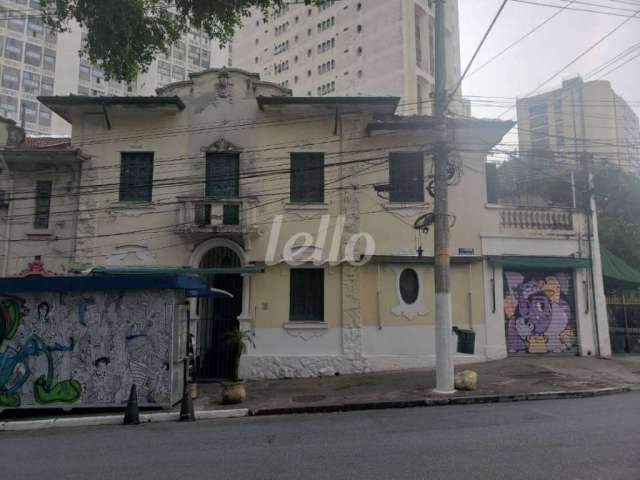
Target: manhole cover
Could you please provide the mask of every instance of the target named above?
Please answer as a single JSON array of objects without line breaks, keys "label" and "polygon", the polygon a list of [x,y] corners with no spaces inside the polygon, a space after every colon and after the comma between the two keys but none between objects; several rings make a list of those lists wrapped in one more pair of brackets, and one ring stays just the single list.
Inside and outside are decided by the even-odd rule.
[{"label": "manhole cover", "polygon": [[327,397],[323,395],[304,395],[302,396],[293,397],[292,400],[297,403],[312,403],[320,401],[325,399]]}]

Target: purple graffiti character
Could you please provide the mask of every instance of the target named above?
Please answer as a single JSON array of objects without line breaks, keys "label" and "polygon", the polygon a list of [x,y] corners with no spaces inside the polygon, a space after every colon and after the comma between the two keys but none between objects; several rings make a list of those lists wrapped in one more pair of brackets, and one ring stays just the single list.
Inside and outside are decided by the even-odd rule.
[{"label": "purple graffiti character", "polygon": [[565,300],[561,299],[552,305],[552,320],[545,333],[548,349],[553,352],[561,352],[567,348],[561,340],[561,335],[566,329],[569,323],[570,315],[570,306]]},{"label": "purple graffiti character", "polygon": [[537,293],[529,296],[526,300],[519,302],[518,308],[521,316],[529,321],[533,326],[533,330],[532,334],[537,335],[542,335],[545,333],[552,321],[552,306],[550,301],[546,295],[542,293]]},{"label": "purple graffiti character", "polygon": [[533,325],[528,320],[519,316],[510,319],[508,324],[507,343],[508,352],[511,353],[526,352],[526,338],[533,333]]}]

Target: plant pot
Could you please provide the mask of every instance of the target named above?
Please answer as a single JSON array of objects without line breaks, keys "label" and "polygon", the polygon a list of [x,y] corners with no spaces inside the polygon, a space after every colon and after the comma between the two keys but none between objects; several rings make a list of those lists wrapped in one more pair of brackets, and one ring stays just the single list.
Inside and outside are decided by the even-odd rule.
[{"label": "plant pot", "polygon": [[223,389],[222,394],[222,404],[238,404],[244,402],[246,398],[246,392],[243,380],[236,382],[223,382],[222,385]]}]

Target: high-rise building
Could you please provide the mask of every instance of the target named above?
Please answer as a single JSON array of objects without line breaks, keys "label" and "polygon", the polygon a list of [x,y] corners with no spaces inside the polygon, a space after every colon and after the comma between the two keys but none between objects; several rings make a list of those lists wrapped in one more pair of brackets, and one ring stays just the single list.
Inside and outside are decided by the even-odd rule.
[{"label": "high-rise building", "polygon": [[584,82],[579,76],[563,82],[562,87],[536,96],[517,100],[517,109],[519,144],[521,154],[542,156],[552,154],[556,158],[570,163],[584,154],[592,154],[595,162],[607,162],[618,166],[626,171],[638,173],[640,165],[640,129],[638,117],[624,99],[615,93],[609,81],[592,81]]},{"label": "high-rise building", "polygon": [[45,26],[38,10],[39,0],[0,0],[0,115],[24,123],[26,130],[31,133],[50,133],[52,125],[52,112],[38,103],[37,95],[54,95],[58,36]]},{"label": "high-rise building", "polygon": [[[106,96],[154,95],[156,89],[173,82],[186,80],[189,74],[208,69],[212,66],[218,66],[224,63],[222,50],[201,31],[192,28],[181,40],[172,45],[169,52],[159,54],[148,67],[146,72],[140,74],[134,83],[126,83],[105,79],[103,69],[90,63],[84,56],[78,55],[86,38],[86,32],[79,26],[59,35],[57,53],[58,59],[56,71],[55,95],[63,95],[71,93],[81,95]],[[54,116],[52,130],[56,133],[70,133],[70,127],[67,122],[58,116]]]},{"label": "high-rise building", "polygon": [[193,29],[174,45],[167,54],[160,54],[137,80],[128,84],[122,82],[105,80],[103,69],[92,64],[80,54],[86,34],[79,25],[73,25],[70,31],[57,35],[45,26],[38,9],[40,5],[38,0],[0,0],[0,115],[23,123],[27,132],[31,134],[70,134],[70,127],[66,121],[50,112],[46,107],[37,101],[37,96],[60,95],[72,94],[98,96],[110,95],[118,96],[155,94],[155,89],[172,82],[187,79],[189,73],[205,70],[213,66],[222,65],[226,60],[217,45],[201,32]]},{"label": "high-rise building", "polygon": [[[260,74],[263,80],[269,80],[291,89],[296,96],[309,96],[394,95],[402,98],[399,112],[406,114],[430,114],[435,80],[435,3],[431,0],[330,0],[317,7],[300,4],[288,4],[267,16],[256,10],[236,33],[229,49],[229,65]],[[460,50],[457,0],[446,2],[447,83],[451,89],[460,77]],[[464,110],[459,102],[453,102],[453,111]]]}]

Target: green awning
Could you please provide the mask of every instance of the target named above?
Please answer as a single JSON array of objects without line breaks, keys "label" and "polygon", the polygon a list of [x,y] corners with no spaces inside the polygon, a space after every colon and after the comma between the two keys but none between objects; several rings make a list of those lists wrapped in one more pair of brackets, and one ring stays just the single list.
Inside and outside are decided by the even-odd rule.
[{"label": "green awning", "polygon": [[605,248],[601,247],[601,254],[603,274],[608,284],[615,284],[616,286],[633,288],[640,287],[640,272],[632,267],[609,251]]},{"label": "green awning", "polygon": [[101,266],[92,268],[90,273],[94,275],[143,275],[176,274],[207,275],[230,274],[241,274],[262,273],[265,269],[262,267],[251,265],[243,267],[215,268],[170,267],[162,266],[142,266],[120,267],[109,267]]},{"label": "green awning", "polygon": [[591,261],[589,258],[571,257],[537,256],[519,256],[487,256],[488,261],[491,265],[510,268],[544,268],[567,269],[586,268],[591,266]]},{"label": "green awning", "polygon": [[[375,264],[420,264],[435,265],[435,257],[431,256],[417,256],[395,255],[373,255],[370,259],[370,263]],[[450,264],[467,264],[481,262],[482,260],[482,256],[470,255],[459,255],[455,256],[450,256]]]}]

